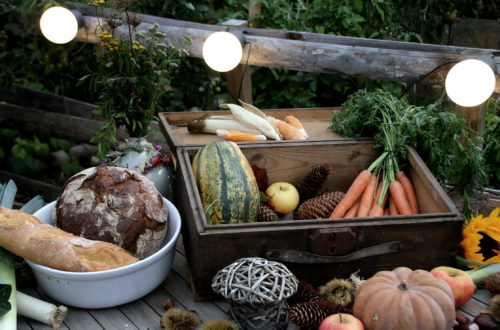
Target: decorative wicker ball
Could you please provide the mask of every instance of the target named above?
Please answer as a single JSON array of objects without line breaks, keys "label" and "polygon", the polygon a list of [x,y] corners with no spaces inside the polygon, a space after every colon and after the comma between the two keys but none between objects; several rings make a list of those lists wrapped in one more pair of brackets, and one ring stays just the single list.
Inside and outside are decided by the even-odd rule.
[{"label": "decorative wicker ball", "polygon": [[298,286],[298,281],[295,276],[291,273],[287,267],[280,263],[268,260],[263,258],[252,257],[239,259],[228,266],[218,271],[212,280],[212,289],[230,302],[241,304],[248,304],[252,306],[262,306],[277,305],[295,293]]}]

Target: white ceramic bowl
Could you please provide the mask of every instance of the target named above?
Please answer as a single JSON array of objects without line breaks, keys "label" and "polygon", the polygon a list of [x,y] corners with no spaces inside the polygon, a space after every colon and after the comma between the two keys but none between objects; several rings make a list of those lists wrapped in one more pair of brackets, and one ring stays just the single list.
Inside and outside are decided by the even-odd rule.
[{"label": "white ceramic bowl", "polygon": [[[38,283],[44,292],[54,299],[65,305],[82,308],[107,308],[127,303],[143,297],[152,291],[163,282],[171,269],[174,258],[176,241],[180,233],[181,219],[178,210],[171,202],[163,198],[164,203],[168,206],[168,225],[167,234],[161,248],[151,256],[132,264],[122,267],[105,271],[91,272],[71,272],[58,270],[25,260],[31,268]],[[52,224],[52,212],[56,202],[54,201],[37,211],[34,215],[44,223]]]}]

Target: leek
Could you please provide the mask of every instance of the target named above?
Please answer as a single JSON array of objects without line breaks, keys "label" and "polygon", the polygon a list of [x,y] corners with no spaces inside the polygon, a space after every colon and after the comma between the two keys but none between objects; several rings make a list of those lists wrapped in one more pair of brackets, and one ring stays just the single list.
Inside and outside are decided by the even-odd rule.
[{"label": "leek", "polygon": [[16,292],[16,288],[14,266],[14,258],[12,254],[0,246],[0,280],[4,282],[11,287],[11,292],[8,301],[10,305],[10,310],[1,316],[0,317],[0,329],[7,330],[11,329],[14,330],[17,328],[17,313]]},{"label": "leek", "polygon": [[[0,329],[11,329],[15,330],[17,327],[17,314],[16,291],[14,259],[14,255],[8,251],[1,247],[0,248],[0,280],[11,286],[11,292],[8,301],[10,304],[10,310],[0,317]],[[14,201],[15,194],[17,193],[17,187],[11,179],[7,184],[4,185],[0,184],[0,206],[12,208]]]},{"label": "leek", "polygon": [[488,276],[497,272],[500,272],[500,263],[489,263],[474,269],[465,271],[471,278],[477,287],[478,286],[483,285],[485,280]]},{"label": "leek", "polygon": [[63,306],[58,307],[53,304],[25,294],[17,290],[17,294],[18,314],[36,320],[45,324],[50,325],[55,329],[60,327],[68,311],[67,307]]}]

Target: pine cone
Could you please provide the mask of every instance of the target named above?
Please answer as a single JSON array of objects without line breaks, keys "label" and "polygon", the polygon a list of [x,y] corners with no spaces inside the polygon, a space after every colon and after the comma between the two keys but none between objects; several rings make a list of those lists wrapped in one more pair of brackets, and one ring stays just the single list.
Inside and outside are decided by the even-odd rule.
[{"label": "pine cone", "polygon": [[327,192],[315,197],[309,199],[304,202],[299,206],[298,211],[298,218],[303,220],[308,219],[323,219],[328,218],[335,208],[345,195],[346,194],[340,191],[333,192]]},{"label": "pine cone", "polygon": [[261,202],[259,212],[257,219],[258,222],[270,222],[274,220],[274,219],[278,217],[277,213],[270,207],[267,205]]},{"label": "pine cone", "polygon": [[343,312],[343,309],[339,306],[327,301],[321,301],[301,303],[297,304],[291,307],[288,312],[288,316],[289,320],[298,326],[302,328],[308,328],[317,329],[322,321],[327,317],[332,314]]},{"label": "pine cone", "polygon": [[331,171],[330,165],[326,164],[320,164],[312,167],[306,175],[304,179],[297,186],[297,190],[298,190],[301,201],[304,201],[316,196],[317,196],[327,179]]},{"label": "pine cone", "polygon": [[295,304],[307,302],[324,301],[325,299],[321,296],[317,290],[315,290],[311,284],[305,281],[299,280],[297,291],[291,297],[287,299],[287,303],[291,306],[295,305]]}]

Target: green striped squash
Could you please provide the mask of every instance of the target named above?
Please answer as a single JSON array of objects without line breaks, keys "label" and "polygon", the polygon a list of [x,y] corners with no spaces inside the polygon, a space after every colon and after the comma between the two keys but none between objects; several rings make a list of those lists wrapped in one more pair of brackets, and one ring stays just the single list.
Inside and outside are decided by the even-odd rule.
[{"label": "green striped squash", "polygon": [[250,165],[247,159],[236,143],[228,141],[218,141],[203,146],[196,154],[193,160],[192,167],[196,182],[204,209],[211,205],[213,212],[211,219],[207,219],[207,223],[233,223],[252,222],[256,221],[259,210],[260,196],[256,180]]}]

